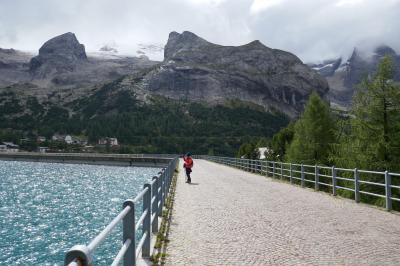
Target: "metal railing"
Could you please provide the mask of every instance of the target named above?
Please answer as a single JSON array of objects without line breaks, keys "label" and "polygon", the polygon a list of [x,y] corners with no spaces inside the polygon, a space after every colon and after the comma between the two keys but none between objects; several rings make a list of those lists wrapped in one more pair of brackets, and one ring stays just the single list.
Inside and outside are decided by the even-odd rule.
[{"label": "metal railing", "polygon": [[[305,187],[310,183],[317,191],[324,187],[329,189],[335,197],[338,190],[348,191],[354,194],[354,200],[358,203],[361,199],[361,195],[384,199],[384,206],[388,211],[392,210],[392,206],[393,202],[400,202],[400,197],[394,197],[392,191],[397,190],[396,195],[400,195],[400,174],[387,171],[371,171],[356,169],[351,169],[332,167],[317,165],[310,165],[260,160],[256,160],[226,157],[206,156],[195,156],[198,158],[204,159],[248,171],[261,174],[275,178],[286,179],[292,184],[297,182],[301,187]],[[394,178],[397,178],[396,182],[392,182]]]},{"label": "metal railing", "polygon": [[[93,255],[96,249],[105,239],[111,232],[115,228],[118,223],[122,221],[123,233],[123,240],[122,245],[112,264],[117,265],[123,261],[123,265],[128,266],[132,266],[136,265],[136,260],[141,252],[143,257],[150,257],[150,245],[152,233],[157,233],[159,224],[158,217],[162,215],[162,210],[166,199],[169,193],[171,182],[179,159],[176,157],[170,161],[167,167],[160,172],[158,176],[154,176],[151,182],[144,184],[143,189],[134,199],[127,199],[123,204],[122,210],[94,239],[87,245],[75,245],[65,254],[64,265],[72,266],[91,265],[93,261]],[[140,217],[136,222],[135,213],[137,212],[138,202],[143,199],[142,209],[140,211]],[[141,226],[142,230],[142,235],[136,247],[136,233]]]}]

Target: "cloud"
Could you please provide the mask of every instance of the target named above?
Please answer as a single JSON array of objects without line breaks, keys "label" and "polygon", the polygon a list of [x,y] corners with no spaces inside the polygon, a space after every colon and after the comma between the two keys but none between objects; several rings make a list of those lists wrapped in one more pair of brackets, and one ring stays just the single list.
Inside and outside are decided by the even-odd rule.
[{"label": "cloud", "polygon": [[281,0],[254,0],[252,4],[251,3],[250,12],[253,14],[266,10],[269,8],[276,6],[283,3],[285,1]]},{"label": "cloud", "polygon": [[341,7],[339,6],[353,5],[361,4],[365,1],[363,0],[339,0],[338,2],[337,0],[336,6],[338,6]]},{"label": "cloud", "polygon": [[98,50],[103,44],[115,42],[121,52],[134,54],[138,43],[166,43],[169,32],[189,30],[212,42],[227,45],[241,45],[257,39],[270,47],[289,51],[294,53],[306,62],[341,56],[347,56],[356,45],[368,49],[384,42],[400,52],[400,40],[397,36],[400,25],[400,0],[387,0],[383,1],[369,0],[199,0],[113,0],[67,0],[1,0],[0,19],[0,47],[7,48],[11,47],[24,50],[37,50],[45,41],[57,35],[70,31],[76,33],[79,40],[90,51]]}]

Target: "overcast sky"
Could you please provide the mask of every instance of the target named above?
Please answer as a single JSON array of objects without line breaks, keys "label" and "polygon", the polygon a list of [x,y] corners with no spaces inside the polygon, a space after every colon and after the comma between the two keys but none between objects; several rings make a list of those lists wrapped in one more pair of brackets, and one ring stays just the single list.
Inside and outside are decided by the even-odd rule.
[{"label": "overcast sky", "polygon": [[108,43],[115,43],[122,52],[134,54],[138,43],[154,43],[165,44],[170,31],[191,31],[212,42],[225,45],[241,45],[257,39],[269,47],[293,52],[304,61],[308,62],[348,55],[356,45],[365,49],[384,43],[393,47],[396,51],[400,52],[400,0],[141,0],[0,0],[0,47],[27,50],[37,50],[47,39],[69,31],[75,33],[79,41],[86,46],[87,51],[93,51]]}]

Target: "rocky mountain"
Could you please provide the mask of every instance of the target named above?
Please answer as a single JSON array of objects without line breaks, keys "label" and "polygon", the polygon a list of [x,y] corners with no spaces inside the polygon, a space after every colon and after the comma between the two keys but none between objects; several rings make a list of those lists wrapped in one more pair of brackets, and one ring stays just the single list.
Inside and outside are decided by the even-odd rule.
[{"label": "rocky mountain", "polygon": [[350,107],[353,95],[357,85],[361,83],[366,78],[376,72],[378,64],[384,56],[390,56],[393,58],[395,65],[395,80],[400,81],[400,56],[391,48],[387,46],[379,46],[371,53],[365,53],[356,48],[353,51],[352,55],[346,61],[342,61],[342,59],[328,60],[320,64],[310,64],[310,67],[317,71],[326,78],[330,86],[329,97],[332,103],[345,107]]},{"label": "rocky mountain", "polygon": [[19,51],[1,50],[0,79],[0,132],[5,128],[15,130],[21,134],[50,136],[56,132],[88,136],[94,143],[99,137],[116,136],[124,143],[143,147],[136,152],[175,152],[180,149],[198,148],[199,153],[207,152],[231,155],[248,136],[262,138],[272,135],[288,123],[288,116],[295,117],[300,114],[309,95],[314,90],[326,99],[329,88],[325,79],[294,55],[284,51],[268,48],[257,40],[243,46],[224,46],[211,43],[190,32],[172,32],[164,49],[164,60],[160,62],[150,61],[146,56],[136,57],[124,57],[108,51],[97,52],[95,56],[88,54],[73,33],[67,33],[49,40],[40,48],[38,56],[24,56]]},{"label": "rocky mountain", "polygon": [[32,93],[26,92],[31,96],[40,95],[44,100],[46,95],[54,95],[53,100],[60,99],[62,105],[75,100],[84,95],[90,97],[97,85],[123,77],[119,88],[131,90],[140,98],[145,101],[148,95],[157,95],[178,100],[185,100],[203,102],[214,105],[233,100],[238,100],[260,106],[266,110],[276,110],[293,117],[300,113],[311,91],[316,90],[323,98],[328,93],[328,85],[324,78],[304,64],[293,54],[280,50],[268,48],[258,41],[240,46],[223,46],[211,43],[190,32],[186,31],[182,33],[172,32],[164,49],[164,61],[160,63],[152,61],[143,56],[138,58],[96,57],[88,57],[83,46],[73,33],[66,33],[49,40],[39,49],[39,54],[26,62],[20,63],[12,80],[5,79],[7,73],[0,68],[0,82],[18,89],[20,82],[27,83],[23,86],[30,88]]},{"label": "rocky mountain", "polygon": [[148,96],[157,95],[173,99],[193,101],[215,105],[237,100],[257,105],[266,110],[278,111],[293,117],[300,113],[311,91],[315,90],[324,98],[328,91],[328,84],[316,71],[312,70],[293,54],[281,50],[268,48],[258,41],[240,46],[223,46],[211,43],[188,31],[182,33],[172,32],[164,49],[164,62],[149,61],[147,57],[91,57],[86,54],[85,49],[73,33],[66,33],[51,39],[43,44],[38,55],[28,61],[14,62],[18,65],[12,79],[5,77],[10,73],[0,68],[0,85],[6,85],[18,90],[24,82],[24,94],[46,100],[46,96],[56,103],[64,105],[83,97],[90,97],[100,85],[121,78],[113,94],[118,94],[118,90],[130,90],[144,102]]},{"label": "rocky mountain", "polygon": [[30,79],[30,75],[26,70],[28,69],[29,61],[32,56],[31,54],[19,51],[12,49],[0,49],[0,88],[17,82],[28,82]]},{"label": "rocky mountain", "polygon": [[87,55],[85,51],[84,45],[80,44],[74,33],[66,33],[59,36],[54,37],[43,44],[37,56],[12,49],[0,49],[0,88],[6,88],[23,98],[30,97],[36,97],[40,102],[45,101],[50,101],[61,106],[79,98],[89,96],[93,89],[103,84],[152,66],[159,62],[150,61],[147,57],[105,56],[103,54]]},{"label": "rocky mountain", "polygon": [[293,54],[280,50],[268,48],[258,41],[254,41],[248,44],[240,46],[223,46],[211,43],[190,32],[186,31],[180,34],[176,32],[170,33],[164,52],[164,61],[141,76],[127,77],[122,83],[126,86],[130,87],[138,93],[159,95],[173,99],[203,102],[211,104],[222,104],[231,100],[238,100],[251,103],[262,107],[266,110],[277,110],[293,117],[300,113],[310,93],[315,90],[323,97],[328,93],[328,85],[324,78],[304,64]]},{"label": "rocky mountain", "polygon": [[31,59],[29,68],[34,77],[43,78],[56,72],[73,71],[76,67],[78,65],[87,61],[87,58],[84,45],[79,43],[74,33],[69,32],[51,39],[43,44],[43,45],[39,50],[39,55]]}]

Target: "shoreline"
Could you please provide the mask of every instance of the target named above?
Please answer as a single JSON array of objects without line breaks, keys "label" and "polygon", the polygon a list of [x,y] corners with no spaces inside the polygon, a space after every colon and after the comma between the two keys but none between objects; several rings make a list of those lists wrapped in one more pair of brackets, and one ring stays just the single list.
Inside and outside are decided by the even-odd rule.
[{"label": "shoreline", "polygon": [[122,166],[145,167],[166,167],[172,159],[171,155],[155,155],[133,154],[113,154],[69,153],[57,153],[53,154],[49,153],[27,153],[20,152],[16,153],[0,153],[0,161],[17,161],[40,162],[58,163],[75,164],[107,165],[112,166]]}]

